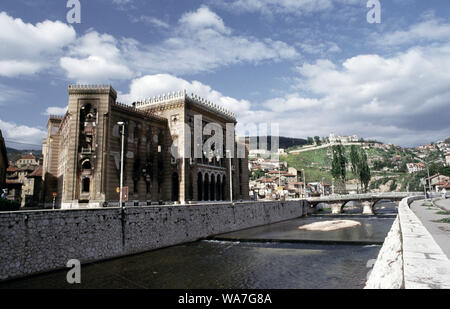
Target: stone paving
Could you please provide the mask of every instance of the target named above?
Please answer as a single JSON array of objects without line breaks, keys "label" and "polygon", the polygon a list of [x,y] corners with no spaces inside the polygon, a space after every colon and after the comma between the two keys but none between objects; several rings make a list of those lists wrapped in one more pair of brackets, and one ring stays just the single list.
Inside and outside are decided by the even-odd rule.
[{"label": "stone paving", "polygon": [[[417,201],[411,204],[411,210],[407,205],[402,205],[403,200],[399,207],[399,215],[401,222],[401,227],[403,247],[404,273],[405,289],[420,289],[424,288],[439,289],[450,289],[450,262],[443,250],[448,252],[450,236],[448,233],[449,224],[434,224],[433,220],[440,209],[432,206],[428,207],[426,202],[422,201]],[[444,227],[443,231],[440,227]],[[446,216],[439,216],[441,218]]]},{"label": "stone paving", "polygon": [[[444,211],[438,207],[432,206],[422,206],[427,202],[421,201],[417,201],[411,204],[411,208],[416,215],[431,235],[447,256],[450,259],[450,223],[435,222],[444,218],[450,218],[450,215],[443,215],[438,213]],[[431,205],[429,203],[424,205]]]}]

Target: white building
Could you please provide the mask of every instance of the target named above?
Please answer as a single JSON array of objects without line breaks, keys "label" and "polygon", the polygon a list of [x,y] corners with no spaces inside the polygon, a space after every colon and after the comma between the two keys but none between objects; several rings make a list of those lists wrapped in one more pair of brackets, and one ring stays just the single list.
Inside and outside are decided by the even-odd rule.
[{"label": "white building", "polygon": [[358,142],[358,140],[359,140],[357,135],[347,136],[335,136],[334,132],[333,134],[332,132],[329,137],[329,142],[332,144],[340,142],[341,143],[345,144],[354,142]]},{"label": "white building", "polygon": [[425,170],[426,167],[425,166],[423,163],[408,163],[407,165],[408,173],[412,174],[413,173],[419,172]]}]

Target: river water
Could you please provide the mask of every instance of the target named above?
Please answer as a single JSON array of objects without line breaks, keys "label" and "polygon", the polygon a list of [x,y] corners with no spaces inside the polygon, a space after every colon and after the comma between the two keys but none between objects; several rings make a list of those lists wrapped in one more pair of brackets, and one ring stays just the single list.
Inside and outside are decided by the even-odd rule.
[{"label": "river water", "polygon": [[[394,216],[372,217],[350,216],[312,216],[218,236],[214,239],[176,246],[127,257],[82,266],[82,283],[78,285],[70,285],[66,283],[66,270],[59,271],[7,282],[0,283],[0,288],[139,288],[162,289],[212,289],[216,288],[233,289],[281,289],[364,288],[367,274],[371,269],[367,267],[369,260],[376,259],[382,243],[394,220]],[[313,222],[341,220],[359,221],[360,226],[329,232],[299,230],[298,227]]]}]

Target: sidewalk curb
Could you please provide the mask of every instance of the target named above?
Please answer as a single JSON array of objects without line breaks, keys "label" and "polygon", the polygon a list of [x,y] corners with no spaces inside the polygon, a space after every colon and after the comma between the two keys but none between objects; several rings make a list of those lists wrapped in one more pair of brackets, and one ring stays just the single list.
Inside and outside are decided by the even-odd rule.
[{"label": "sidewalk curb", "polygon": [[445,200],[441,198],[436,198],[438,199],[432,200],[433,207],[434,206],[442,210],[447,212],[450,211],[450,210],[449,210],[444,207],[440,206],[436,203],[434,202],[438,201]]}]

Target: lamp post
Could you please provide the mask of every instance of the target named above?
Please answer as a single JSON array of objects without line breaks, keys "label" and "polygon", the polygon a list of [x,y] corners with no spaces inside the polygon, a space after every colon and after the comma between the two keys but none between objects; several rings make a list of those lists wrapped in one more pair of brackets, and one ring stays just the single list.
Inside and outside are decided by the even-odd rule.
[{"label": "lamp post", "polygon": [[322,177],[322,193],[324,197],[325,195],[325,188],[324,181],[324,177]]},{"label": "lamp post", "polygon": [[[430,196],[430,200],[432,200],[432,192],[430,176],[429,167],[428,163],[420,159],[417,159],[424,164],[427,170],[428,180],[429,190]],[[425,196],[426,198],[426,193]],[[424,186],[425,188],[425,185]]]},{"label": "lamp post", "polygon": [[119,205],[122,209],[123,207],[122,203],[123,187],[123,174],[124,166],[123,168],[124,156],[124,143],[125,123],[123,122],[118,122],[117,124],[121,129],[121,158],[120,167],[121,165],[120,174],[120,184],[119,195],[120,193],[119,201]]},{"label": "lamp post", "polygon": [[231,154],[230,150],[226,150],[227,156],[229,156],[229,170],[230,186],[230,202],[233,203],[233,199],[232,182],[232,161]]},{"label": "lamp post", "polygon": [[305,199],[307,197],[306,192],[306,180],[305,171],[306,170],[302,169],[303,178],[304,186],[304,195]]}]

